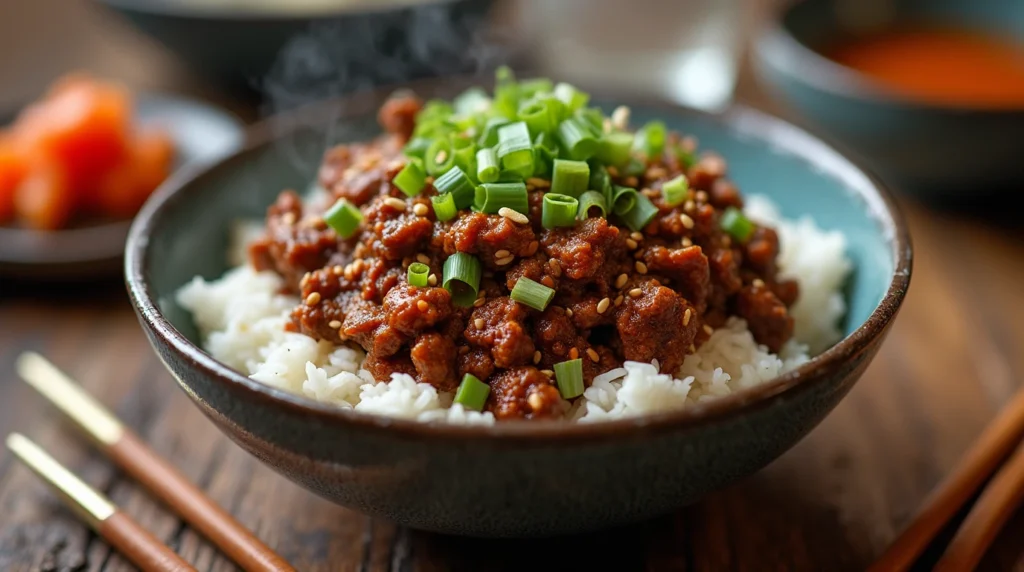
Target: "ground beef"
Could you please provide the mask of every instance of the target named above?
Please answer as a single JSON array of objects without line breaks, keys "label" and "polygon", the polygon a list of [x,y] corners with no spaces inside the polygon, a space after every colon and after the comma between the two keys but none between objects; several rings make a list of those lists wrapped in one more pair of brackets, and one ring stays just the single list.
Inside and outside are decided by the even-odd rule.
[{"label": "ground beef", "polygon": [[[793,321],[788,309],[800,296],[796,282],[777,278],[778,234],[760,225],[742,242],[721,231],[719,220],[725,208],[744,205],[739,189],[727,179],[725,162],[712,154],[689,158],[672,154],[650,159],[645,171],[628,175],[609,169],[613,183],[637,187],[658,209],[657,215],[641,232],[631,230],[615,217],[589,217],[568,228],[544,229],[539,221],[547,180],[527,179],[530,221],[523,223],[501,215],[463,210],[451,221],[437,221],[430,200],[437,193],[429,177],[421,194],[410,198],[391,183],[405,163],[400,148],[410,138],[421,102],[412,96],[389,100],[378,116],[387,133],[368,143],[340,145],[326,151],[318,178],[328,200],[304,203],[294,191],[285,191],[268,210],[265,235],[251,246],[250,257],[256,269],[273,271],[284,278],[285,291],[302,299],[291,315],[288,328],[319,340],[359,346],[368,352],[364,367],[379,381],[400,373],[451,392],[468,373],[491,385],[486,407],[500,419],[558,417],[568,407],[552,378],[553,365],[571,359],[582,359],[585,383],[628,360],[658,362],[661,372],[672,372],[732,315],[745,319],[756,340],[776,352],[792,337]],[[460,251],[481,260],[483,272],[476,302],[459,307],[443,285],[445,259]],[[338,197],[360,206],[364,219],[356,235],[342,239],[322,221],[323,211]],[[519,281],[527,278],[556,290],[548,307],[540,311],[510,299],[510,293]],[[661,195],[662,184],[683,172],[693,190],[683,203],[668,206]],[[408,266],[417,261],[429,266],[428,285],[412,287],[407,280]]]}]

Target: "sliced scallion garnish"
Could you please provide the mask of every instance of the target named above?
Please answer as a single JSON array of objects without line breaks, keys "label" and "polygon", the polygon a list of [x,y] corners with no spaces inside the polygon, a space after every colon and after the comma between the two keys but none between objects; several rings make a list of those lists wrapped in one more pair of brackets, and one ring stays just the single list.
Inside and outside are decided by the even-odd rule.
[{"label": "sliced scallion garnish", "polygon": [[556,133],[562,147],[571,158],[577,160],[585,160],[596,154],[598,147],[598,143],[589,130],[578,119],[570,118],[561,122],[558,127]]},{"label": "sliced scallion garnish", "polygon": [[555,159],[553,163],[553,174],[551,182],[551,192],[577,197],[588,189],[590,175],[590,168],[586,162],[560,159]]},{"label": "sliced scallion garnish", "polygon": [[484,148],[477,151],[476,155],[477,169],[477,178],[482,183],[488,183],[496,181],[500,173],[500,168],[494,148]]},{"label": "sliced scallion garnish", "polygon": [[[596,191],[587,191],[580,196],[577,212],[577,218],[582,220],[593,216],[602,217],[607,217],[607,202],[603,193]],[[595,214],[593,209],[597,209],[599,212]]]},{"label": "sliced scallion garnish", "polygon": [[414,157],[422,160],[424,157],[427,149],[430,145],[432,141],[430,139],[423,137],[415,137],[410,139],[403,148],[403,154],[409,157]]},{"label": "sliced scallion garnish", "polygon": [[331,208],[327,210],[323,217],[326,224],[336,231],[338,235],[344,238],[349,238],[356,232],[363,217],[361,211],[344,198],[337,201]]},{"label": "sliced scallion garnish", "polygon": [[519,81],[519,94],[521,98],[529,98],[539,93],[548,93],[552,92],[554,88],[551,80],[547,78],[532,78]]},{"label": "sliced scallion garnish", "polygon": [[453,303],[461,307],[471,307],[476,299],[481,275],[481,262],[472,255],[461,252],[457,252],[447,258],[443,267],[443,287],[450,293]]},{"label": "sliced scallion garnish", "polygon": [[611,179],[605,167],[598,161],[592,160],[588,162],[590,169],[590,178],[588,188],[591,190],[597,191],[605,195],[610,195],[611,185]]},{"label": "sliced scallion garnish", "polygon": [[577,199],[572,196],[553,192],[549,192],[544,195],[542,205],[542,227],[549,229],[560,227],[570,227],[574,226],[579,203]]},{"label": "sliced scallion garnish", "polygon": [[665,124],[659,121],[652,121],[643,126],[637,133],[635,139],[634,148],[645,154],[648,160],[660,158],[663,152],[666,138],[666,128]]},{"label": "sliced scallion garnish", "polygon": [[501,127],[510,123],[509,119],[502,117],[490,117],[487,121],[477,142],[479,147],[494,147],[498,142],[498,129]]},{"label": "sliced scallion garnish", "polygon": [[498,130],[498,144],[496,148],[496,155],[503,169],[514,171],[520,173],[525,177],[532,176],[534,168],[534,158],[529,129],[525,122],[521,121],[502,126]]},{"label": "sliced scallion garnish", "polygon": [[415,262],[409,265],[407,276],[407,280],[410,285],[419,287],[423,287],[427,286],[430,269],[427,265],[419,262]]},{"label": "sliced scallion garnish", "polygon": [[446,137],[442,137],[433,141],[426,151],[425,158],[425,169],[428,174],[436,177],[444,174],[455,164],[455,156],[450,139]]},{"label": "sliced scallion garnish", "polygon": [[490,106],[491,100],[485,90],[479,87],[470,87],[462,93],[454,98],[452,102],[454,113],[461,116],[467,116],[474,115],[485,112]]},{"label": "sliced scallion garnish", "polygon": [[553,369],[555,376],[557,385],[563,398],[567,399],[571,399],[583,394],[584,388],[582,361],[581,357],[576,359],[562,362],[554,364]]},{"label": "sliced scallion garnish", "polygon": [[612,194],[611,209],[614,214],[622,215],[630,210],[634,207],[638,194],[635,189],[614,184]]},{"label": "sliced scallion garnish", "polygon": [[629,228],[634,231],[641,231],[658,213],[658,209],[644,194],[636,194],[634,206],[628,211],[619,215]]},{"label": "sliced scallion garnish", "polygon": [[501,208],[506,207],[523,214],[528,214],[528,196],[525,183],[520,181],[501,183],[484,183],[476,188],[473,206],[481,212],[489,214],[496,214]]},{"label": "sliced scallion garnish", "polygon": [[519,278],[510,293],[509,297],[513,300],[540,311],[544,311],[555,295],[555,290],[532,280],[524,276]]},{"label": "sliced scallion garnish", "polygon": [[630,161],[634,137],[633,133],[619,132],[612,132],[604,135],[599,141],[599,148],[595,157],[605,164],[620,167],[625,165]]},{"label": "sliced scallion garnish", "polygon": [[482,411],[490,392],[490,387],[472,374],[467,373],[464,376],[457,390],[453,401],[461,405],[466,409],[477,411]]},{"label": "sliced scallion garnish", "polygon": [[550,179],[553,173],[553,164],[558,155],[558,145],[551,134],[547,133],[542,133],[534,139],[534,176],[544,177]]},{"label": "sliced scallion garnish", "polygon": [[537,135],[553,131],[554,125],[548,106],[544,100],[533,99],[526,102],[520,109],[518,115],[521,120],[527,125],[530,133]]},{"label": "sliced scallion garnish", "polygon": [[475,156],[476,150],[476,146],[474,142],[467,137],[453,135],[451,138],[451,145],[455,155],[454,165],[458,167],[471,178],[476,172]]},{"label": "sliced scallion garnish", "polygon": [[563,82],[558,84],[554,88],[554,95],[566,105],[570,111],[575,111],[585,106],[589,101],[589,94],[581,91],[569,84]]},{"label": "sliced scallion garnish", "polygon": [[455,197],[451,194],[441,194],[431,197],[431,201],[436,218],[440,221],[447,221],[453,219],[457,214],[458,209],[455,203]]},{"label": "sliced scallion garnish", "polygon": [[461,209],[468,208],[473,202],[475,188],[469,177],[457,165],[434,181],[434,186],[439,194],[452,194],[457,208]]},{"label": "sliced scallion garnish", "polygon": [[689,194],[688,180],[685,175],[680,174],[676,177],[664,183],[662,187],[662,196],[665,203],[670,206],[675,206],[681,204],[688,198]]},{"label": "sliced scallion garnish", "polygon": [[391,182],[405,194],[411,197],[419,194],[424,189],[426,175],[420,160],[415,158],[411,158],[406,164],[395,176]]},{"label": "sliced scallion garnish", "polygon": [[754,231],[754,225],[737,207],[729,206],[723,213],[720,219],[720,224],[721,228],[737,240],[744,243]]}]

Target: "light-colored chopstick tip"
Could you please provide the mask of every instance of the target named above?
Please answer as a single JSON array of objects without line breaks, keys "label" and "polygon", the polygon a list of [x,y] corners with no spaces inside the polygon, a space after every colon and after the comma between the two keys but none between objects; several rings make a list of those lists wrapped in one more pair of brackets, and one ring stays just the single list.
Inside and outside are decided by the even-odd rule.
[{"label": "light-colored chopstick tip", "polygon": [[6,445],[23,463],[52,487],[91,525],[96,526],[114,514],[116,510],[113,504],[70,472],[35,443],[18,433],[12,433],[6,437]]},{"label": "light-colored chopstick tip", "polygon": [[123,436],[124,428],[113,414],[91,396],[79,385],[42,356],[33,352],[24,352],[17,358],[16,368],[20,376],[30,385],[67,415],[99,442],[107,446],[114,445]]}]

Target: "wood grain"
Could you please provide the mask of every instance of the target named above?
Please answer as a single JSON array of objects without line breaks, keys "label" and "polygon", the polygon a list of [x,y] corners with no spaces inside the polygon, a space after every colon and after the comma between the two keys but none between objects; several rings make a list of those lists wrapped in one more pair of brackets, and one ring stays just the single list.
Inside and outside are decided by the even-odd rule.
[{"label": "wood grain", "polygon": [[[18,353],[29,348],[47,356],[111,408],[149,444],[301,571],[365,571],[504,570],[594,567],[621,570],[862,570],[897,533],[929,490],[955,462],[1024,378],[1024,311],[1024,229],[999,222],[999,212],[975,216],[939,211],[903,200],[916,247],[915,275],[910,295],[884,347],[863,378],[836,410],[801,443],[763,471],[672,515],[632,527],[573,538],[536,541],[484,541],[447,537],[401,529],[325,502],[285,480],[231,443],[190,403],[152,353],[127,302],[120,280],[91,286],[69,285],[46,289],[0,280],[0,435],[17,429],[39,443],[199,569],[222,572],[236,567],[134,483],[118,474],[50,407],[14,376],[13,363]],[[133,568],[69,514],[36,478],[0,451],[0,570],[16,572],[45,570],[124,571]],[[1024,514],[1016,514],[985,557],[981,569],[1024,571]],[[159,54],[150,66],[110,64],[147,85],[183,85],[180,72]],[[101,27],[107,33],[91,35],[98,58],[145,43],[142,57],[150,58],[156,48],[121,29]],[[767,105],[749,86],[740,85],[743,98]],[[54,5],[58,0],[41,0],[24,5]]]}]

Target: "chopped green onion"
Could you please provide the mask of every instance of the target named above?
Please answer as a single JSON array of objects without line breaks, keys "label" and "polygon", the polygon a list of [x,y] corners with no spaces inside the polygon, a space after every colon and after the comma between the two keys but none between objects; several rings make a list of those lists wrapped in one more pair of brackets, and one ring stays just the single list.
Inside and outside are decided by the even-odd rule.
[{"label": "chopped green onion", "polygon": [[626,132],[612,132],[604,135],[599,141],[599,148],[595,156],[599,160],[606,164],[621,167],[627,164],[631,157],[632,148],[634,140],[634,135]]},{"label": "chopped green onion", "polygon": [[493,117],[488,119],[477,142],[479,147],[494,147],[498,142],[498,129],[501,127],[510,123],[509,119],[502,117]]},{"label": "chopped green onion", "polygon": [[551,288],[523,276],[518,279],[509,296],[513,300],[540,311],[544,311],[555,295],[555,290]]},{"label": "chopped green onion", "polygon": [[549,132],[554,129],[554,123],[548,105],[545,100],[528,100],[519,110],[519,118],[526,123],[530,133],[536,135]]},{"label": "chopped green onion", "polygon": [[577,197],[588,188],[590,176],[590,168],[586,162],[560,159],[555,159],[553,163],[553,173],[551,185],[551,192]]},{"label": "chopped green onion", "polygon": [[677,159],[683,169],[687,169],[693,165],[696,161],[694,153],[686,149],[681,141],[680,144],[675,146],[674,151]]},{"label": "chopped green onion", "polygon": [[470,307],[476,300],[481,274],[481,264],[479,260],[471,255],[461,252],[457,252],[446,259],[443,268],[443,286],[450,294],[454,304],[461,307]]},{"label": "chopped green onion", "polygon": [[567,399],[571,399],[583,394],[584,390],[583,371],[581,358],[562,362],[554,364],[553,369],[555,375],[558,388],[563,398]]},{"label": "chopped green onion", "polygon": [[643,126],[637,133],[635,139],[634,148],[645,154],[648,160],[660,157],[663,154],[666,137],[666,128],[665,124],[659,121],[652,121]]},{"label": "chopped green onion", "polygon": [[353,235],[358,228],[363,216],[360,210],[345,199],[343,198],[337,201],[325,214],[323,218],[327,225],[336,231],[338,235],[344,238],[348,238]]},{"label": "chopped green onion", "polygon": [[726,208],[720,219],[720,224],[722,228],[735,239],[744,242],[750,237],[754,230],[754,224],[736,207],[731,206]]},{"label": "chopped green onion", "polygon": [[556,133],[563,149],[567,152],[570,158],[577,160],[584,160],[589,158],[597,152],[598,143],[587,128],[576,119],[570,118],[560,122]]},{"label": "chopped green onion", "polygon": [[529,129],[525,122],[521,121],[503,126],[498,129],[498,142],[496,153],[503,169],[519,172],[525,177],[532,176],[534,168],[534,161]]},{"label": "chopped green onion", "polygon": [[658,213],[658,209],[644,194],[637,194],[633,208],[626,212],[619,215],[630,229],[634,231],[641,231]]},{"label": "chopped green onion", "polygon": [[635,189],[614,184],[612,194],[611,209],[614,214],[621,215],[629,211],[634,208],[638,194]]},{"label": "chopped green onion", "polygon": [[534,176],[544,177],[550,180],[553,170],[553,164],[558,155],[558,145],[551,134],[546,133],[542,133],[534,139]]},{"label": "chopped green onion", "polygon": [[416,122],[418,123],[432,119],[444,119],[452,115],[454,111],[451,105],[446,101],[442,99],[431,99],[425,103],[416,116]]},{"label": "chopped green onion", "polygon": [[516,117],[516,113],[518,109],[519,96],[519,88],[513,71],[507,66],[502,65],[495,72],[496,81],[494,91],[494,99],[492,105],[492,111],[498,115],[512,119]]},{"label": "chopped green onion", "polygon": [[622,176],[636,176],[638,177],[644,174],[647,168],[644,162],[635,157],[632,157],[626,166],[619,171]]},{"label": "chopped green onion", "polygon": [[430,139],[422,137],[415,137],[410,139],[403,148],[403,154],[409,157],[414,157],[423,160],[426,152],[431,143]]},{"label": "chopped green onion", "polygon": [[451,144],[455,154],[455,166],[459,167],[468,175],[475,175],[476,171],[475,158],[476,147],[475,142],[466,137],[454,135],[451,138]]},{"label": "chopped green onion", "polygon": [[437,190],[439,194],[452,194],[456,207],[460,209],[467,208],[472,204],[475,189],[473,184],[469,177],[457,166],[451,168],[448,172],[434,180],[434,186]]},{"label": "chopped green onion", "polygon": [[611,179],[605,167],[597,161],[589,161],[590,171],[590,177],[588,189],[600,192],[606,195],[610,195],[611,185]]},{"label": "chopped green onion", "polygon": [[[607,203],[603,194],[598,191],[587,191],[580,196],[577,213],[577,217],[582,220],[594,216],[607,217]],[[599,209],[600,213],[596,215],[592,215],[592,209]]]},{"label": "chopped green onion", "polygon": [[495,182],[498,178],[500,173],[500,169],[494,148],[484,148],[477,151],[476,155],[477,169],[477,177],[480,182],[485,183]]},{"label": "chopped green onion", "polygon": [[525,179],[521,173],[506,170],[502,170],[499,174],[499,176],[496,183],[522,183]]},{"label": "chopped green onion", "polygon": [[430,119],[418,122],[413,133],[413,137],[419,137],[426,138],[431,140],[445,137],[458,129],[457,125],[448,118],[438,118],[434,119]]},{"label": "chopped green onion", "polygon": [[474,206],[481,212],[489,214],[496,214],[503,207],[507,207],[525,215],[528,215],[528,196],[525,184],[521,181],[504,183],[484,183],[476,188]]},{"label": "chopped green onion", "polygon": [[419,262],[415,262],[409,265],[407,276],[407,280],[410,285],[420,287],[425,287],[428,283],[428,276],[430,272],[430,268],[425,264]]},{"label": "chopped green onion", "polygon": [[436,218],[441,222],[450,220],[456,216],[458,209],[456,205],[454,195],[450,194],[443,194],[430,197]]},{"label": "chopped green onion", "polygon": [[570,227],[574,226],[576,214],[579,204],[578,200],[572,196],[550,192],[544,195],[542,205],[542,227],[549,229],[559,227]]},{"label": "chopped green onion", "polygon": [[558,83],[554,89],[554,95],[566,105],[571,112],[586,106],[589,100],[589,94],[578,90],[572,85],[565,83]]},{"label": "chopped green onion", "polygon": [[519,89],[520,97],[525,98],[529,98],[539,93],[548,93],[552,92],[554,88],[551,80],[546,78],[531,78],[519,82]]},{"label": "chopped green onion", "polygon": [[676,177],[664,183],[662,187],[662,194],[664,202],[670,206],[675,206],[681,204],[688,198],[689,194],[688,180],[685,175],[680,174]]},{"label": "chopped green onion", "polygon": [[490,387],[472,374],[466,373],[457,389],[454,399],[454,403],[460,404],[466,409],[470,409],[476,411],[482,411],[490,392]]},{"label": "chopped green onion", "polygon": [[418,195],[423,189],[425,185],[426,174],[424,172],[421,162],[415,158],[410,158],[409,162],[397,173],[391,182],[404,193],[410,197]]},{"label": "chopped green onion", "polygon": [[453,99],[453,107],[456,114],[462,116],[473,115],[484,112],[490,107],[491,101],[485,90],[479,87],[471,87]]},{"label": "chopped green onion", "polygon": [[434,141],[427,150],[425,158],[426,172],[431,175],[436,177],[446,173],[454,165],[455,157],[451,142],[448,138],[439,138]]},{"label": "chopped green onion", "polygon": [[600,109],[594,108],[583,108],[576,111],[574,115],[579,122],[588,128],[595,137],[600,137],[604,132],[604,122],[605,118]]}]

